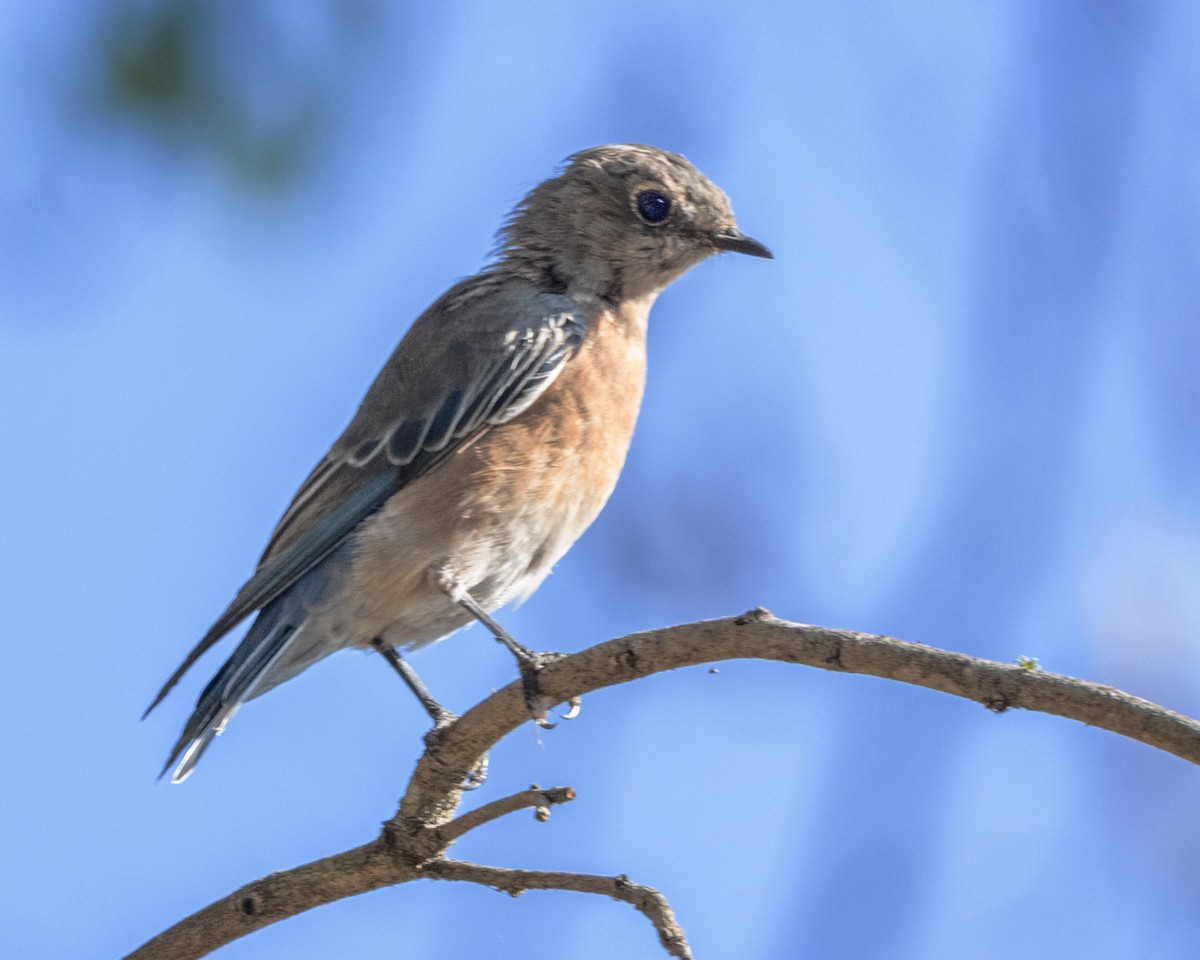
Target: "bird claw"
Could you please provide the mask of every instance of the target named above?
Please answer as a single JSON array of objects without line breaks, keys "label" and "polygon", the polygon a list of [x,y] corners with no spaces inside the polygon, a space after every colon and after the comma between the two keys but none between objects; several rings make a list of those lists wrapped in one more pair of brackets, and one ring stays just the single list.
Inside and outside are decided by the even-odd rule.
[{"label": "bird claw", "polygon": [[489,755],[485,753],[466,776],[461,785],[462,791],[473,791],[484,785],[487,779],[489,768]]},{"label": "bird claw", "polygon": [[[519,663],[526,707],[531,717],[539,728],[547,730],[556,728],[557,724],[548,719],[548,711],[555,703],[542,694],[538,680],[538,675],[545,666],[565,657],[565,654],[553,652],[531,652],[530,656]],[[570,719],[579,712],[576,706],[577,697],[571,700],[571,709],[565,718]]]},{"label": "bird claw", "polygon": [[577,696],[571,698],[568,702],[569,710],[560,716],[562,720],[571,720],[576,718],[581,711],[582,703],[581,698]]},{"label": "bird claw", "polygon": [[458,719],[458,715],[443,709],[436,718],[433,726],[423,735],[423,741],[427,750],[436,753],[440,748],[446,731],[451,724]]}]

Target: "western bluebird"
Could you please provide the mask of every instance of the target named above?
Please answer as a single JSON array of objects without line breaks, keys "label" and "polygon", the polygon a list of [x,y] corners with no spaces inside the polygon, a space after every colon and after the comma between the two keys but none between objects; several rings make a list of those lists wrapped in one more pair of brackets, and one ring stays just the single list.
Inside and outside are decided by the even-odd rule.
[{"label": "western bluebird", "polygon": [[326,655],[345,647],[376,647],[399,669],[436,721],[446,717],[394,651],[427,645],[478,618],[518,656],[528,693],[542,659],[510,638],[488,614],[531,594],[599,512],[614,488],[628,448],[644,388],[646,318],[656,297],[668,284],[714,252],[731,251],[770,258],[767,248],[738,230],[728,198],[681,156],[641,145],[610,145],[570,156],[560,174],[534,187],[502,226],[494,263],[455,285],[417,319],[368,390],[353,420],[303,484],[272,534],[253,576],[159,691],[147,715],[203,653],[251,613],[259,613],[246,635],[201,694],[163,770],[179,760],[172,779],[181,782],[242,703],[287,680]]}]

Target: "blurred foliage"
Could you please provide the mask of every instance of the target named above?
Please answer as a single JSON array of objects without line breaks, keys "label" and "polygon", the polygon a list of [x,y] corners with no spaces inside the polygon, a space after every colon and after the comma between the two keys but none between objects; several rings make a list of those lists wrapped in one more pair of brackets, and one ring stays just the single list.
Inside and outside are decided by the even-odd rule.
[{"label": "blurred foliage", "polygon": [[[262,7],[211,4],[198,0],[161,0],[151,3],[126,2],[116,8],[101,27],[98,37],[105,107],[133,120],[167,142],[210,152],[245,184],[258,187],[284,187],[298,174],[329,111],[331,92],[289,63],[285,40],[274,33]],[[353,29],[362,16],[341,16],[334,23]]]}]

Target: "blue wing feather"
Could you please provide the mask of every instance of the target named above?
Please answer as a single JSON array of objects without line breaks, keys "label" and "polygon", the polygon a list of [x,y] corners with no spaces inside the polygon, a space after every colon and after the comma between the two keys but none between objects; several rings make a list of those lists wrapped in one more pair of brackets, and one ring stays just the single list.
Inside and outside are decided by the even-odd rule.
[{"label": "blue wing feather", "polygon": [[[237,649],[204,691],[166,766],[183,756],[174,778],[184,778],[239,704],[259,691],[263,679],[303,629],[303,616],[313,591],[322,592],[327,587],[330,557],[359,524],[376,512],[399,489],[431,470],[447,456],[488,429],[521,414],[546,390],[584,341],[585,325],[566,298],[541,295],[521,302],[544,308],[533,317],[511,319],[468,345],[456,344],[453,364],[447,352],[440,369],[436,355],[420,366],[433,385],[434,400],[415,415],[398,396],[395,416],[374,432],[363,436],[360,421],[388,371],[386,367],[349,428],[301,488],[274,533],[256,573],[163,686],[145,713],[152,711],[189,668],[212,645],[251,613],[262,611]],[[443,366],[457,366],[464,378],[457,381]],[[437,312],[437,304],[418,323]],[[393,360],[406,348],[403,342]]]}]

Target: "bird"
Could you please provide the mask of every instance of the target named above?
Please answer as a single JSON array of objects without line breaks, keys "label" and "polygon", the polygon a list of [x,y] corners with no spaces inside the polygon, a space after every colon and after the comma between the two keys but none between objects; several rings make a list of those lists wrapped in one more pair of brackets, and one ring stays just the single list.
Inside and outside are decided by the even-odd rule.
[{"label": "bird", "polygon": [[721,251],[772,259],[768,248],[739,229],[726,194],[679,154],[635,143],[588,148],[565,159],[557,174],[534,187],[503,221],[491,260],[480,272],[453,285],[416,319],[372,383],[348,426],[304,481],[272,533],[252,576],[161,688],[145,714],[154,709],[204,653],[246,618],[256,614],[246,634],[201,693],[162,770],[181,783],[242,704],[265,693],[336,650],[358,647],[381,652],[420,699],[436,725],[453,716],[436,702],[400,654],[434,642],[477,619],[516,655],[529,701],[547,656],[520,645],[490,615],[529,596],[599,513],[614,488],[628,451],[644,389],[648,313],[660,291],[695,265]]}]

